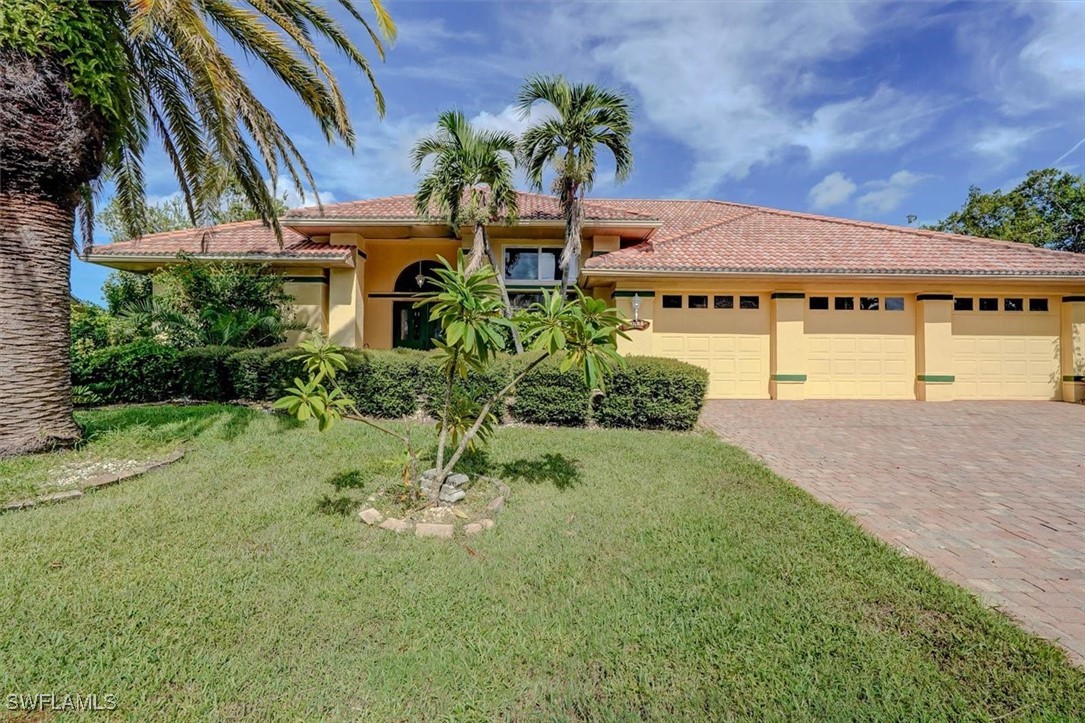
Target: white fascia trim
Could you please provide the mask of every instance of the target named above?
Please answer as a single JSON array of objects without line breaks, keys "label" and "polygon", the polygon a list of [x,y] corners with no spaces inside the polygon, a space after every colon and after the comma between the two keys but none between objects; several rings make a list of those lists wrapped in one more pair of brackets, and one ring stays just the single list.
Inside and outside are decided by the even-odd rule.
[{"label": "white fascia trim", "polygon": [[769,277],[790,278],[794,277],[825,278],[863,278],[888,280],[904,278],[933,279],[1003,279],[1027,281],[1032,280],[1060,280],[1068,282],[1085,282],[1085,274],[1025,274],[981,272],[967,273],[942,273],[920,272],[880,273],[825,271],[796,271],[792,272],[772,271],[687,271],[613,270],[584,268],[581,275],[590,276],[630,278],[661,277],[685,278],[690,277],[724,278],[739,277]]},{"label": "white fascia trim", "polygon": [[[308,256],[279,256],[252,254],[248,255],[232,254],[186,254],[187,257],[197,260],[266,263],[288,262],[295,265],[307,265],[325,267],[354,267],[350,256],[315,258]],[[107,254],[90,254],[80,257],[83,261],[105,265],[129,262],[136,263],[179,263],[183,261],[175,254],[163,255]]]}]

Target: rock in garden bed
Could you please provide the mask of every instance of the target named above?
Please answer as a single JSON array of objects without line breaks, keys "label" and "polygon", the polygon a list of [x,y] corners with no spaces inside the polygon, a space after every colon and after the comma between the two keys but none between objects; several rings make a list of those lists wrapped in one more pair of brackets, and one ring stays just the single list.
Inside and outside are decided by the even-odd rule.
[{"label": "rock in garden bed", "polygon": [[[510,490],[503,482],[489,477],[480,477],[474,480],[465,474],[455,474],[448,477],[438,493],[438,502],[433,504],[422,501],[416,507],[404,510],[401,505],[394,507],[387,492],[372,497],[358,512],[358,518],[367,525],[381,530],[398,533],[414,530],[416,537],[433,537],[450,540],[459,532],[469,536],[480,534],[494,527],[493,517],[503,509]],[[427,498],[433,494],[436,478],[435,470],[428,470],[421,475],[420,485]]]}]

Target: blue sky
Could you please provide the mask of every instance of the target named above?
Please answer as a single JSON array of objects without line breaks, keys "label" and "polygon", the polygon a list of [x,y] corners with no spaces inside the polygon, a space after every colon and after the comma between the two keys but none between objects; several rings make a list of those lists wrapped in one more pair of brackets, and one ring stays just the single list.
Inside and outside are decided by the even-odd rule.
[{"label": "blue sky", "polygon": [[[324,202],[410,192],[416,182],[406,155],[416,139],[429,132],[439,111],[457,106],[478,124],[518,131],[526,124],[510,106],[523,77],[533,73],[558,73],[625,89],[634,100],[633,177],[619,186],[603,171],[593,196],[712,198],[898,224],[914,213],[921,223],[938,219],[961,204],[971,184],[987,189],[1011,187],[1031,169],[1055,165],[1078,174],[1085,170],[1085,2],[874,3],[650,2],[532,3],[386,2],[401,31],[377,75],[388,102],[387,116],[377,119],[366,80],[333,59],[353,113],[358,139],[355,150],[328,146],[293,98],[260,68],[240,59],[258,94],[272,109],[310,161]],[[108,270],[75,261],[72,291],[81,298],[96,299]],[[151,197],[169,196],[177,187],[160,155],[147,159]],[[352,33],[366,49],[364,35],[352,24]]]}]

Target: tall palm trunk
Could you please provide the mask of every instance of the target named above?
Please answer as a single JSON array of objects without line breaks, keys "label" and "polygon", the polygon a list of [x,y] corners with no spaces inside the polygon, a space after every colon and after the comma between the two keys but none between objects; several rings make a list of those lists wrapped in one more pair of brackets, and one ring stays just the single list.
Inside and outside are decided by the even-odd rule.
[{"label": "tall palm trunk", "polygon": [[558,265],[562,268],[561,292],[562,298],[565,298],[569,287],[577,283],[579,275],[580,259],[582,251],[582,234],[583,214],[582,201],[577,185],[569,182],[563,193],[563,201],[566,208],[565,246]]},{"label": "tall palm trunk", "polygon": [[[485,252],[491,266],[494,271],[503,301],[505,318],[512,320],[513,311],[504,275],[504,267],[498,266],[497,261],[484,226],[480,226],[483,236]],[[514,325],[510,328],[515,351],[517,355],[522,355],[524,351],[517,326]]]},{"label": "tall palm trunk", "polygon": [[57,60],[48,56],[29,57],[11,49],[0,49],[0,278],[0,432],[0,457],[74,442],[81,436],[72,414],[69,353],[70,255],[73,245],[74,213],[81,186],[101,173],[106,134],[104,119],[83,99],[71,95],[67,73]]}]

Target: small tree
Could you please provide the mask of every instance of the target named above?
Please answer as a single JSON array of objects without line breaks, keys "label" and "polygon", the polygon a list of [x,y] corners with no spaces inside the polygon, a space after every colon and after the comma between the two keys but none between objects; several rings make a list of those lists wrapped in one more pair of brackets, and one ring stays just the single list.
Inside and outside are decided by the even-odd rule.
[{"label": "small tree", "polygon": [[[495,409],[519,382],[547,358],[563,353],[562,370],[579,367],[589,388],[603,390],[607,370],[624,363],[615,346],[624,318],[604,302],[578,293],[575,299],[566,302],[559,294],[543,293],[543,300],[510,320],[506,318],[493,270],[488,265],[468,273],[462,251],[455,266],[441,258],[442,266],[436,270],[435,290],[418,304],[429,304],[431,320],[439,321],[443,334],[437,345],[442,358],[443,396],[439,410],[434,495],[466,451],[479,441],[485,441],[497,420]],[[298,380],[275,405],[302,419],[317,418],[322,430],[351,410],[350,418],[360,418],[354,405],[334,382],[335,361],[320,361],[338,354],[323,341],[319,354],[310,350],[304,355],[309,381]],[[504,344],[503,333],[511,323],[519,325],[526,348],[539,354],[498,391],[485,398],[465,401],[457,392],[457,382],[466,379],[472,370],[482,371],[495,361]],[[368,420],[361,420],[391,435],[403,437]],[[333,382],[331,390],[324,382]]]}]

